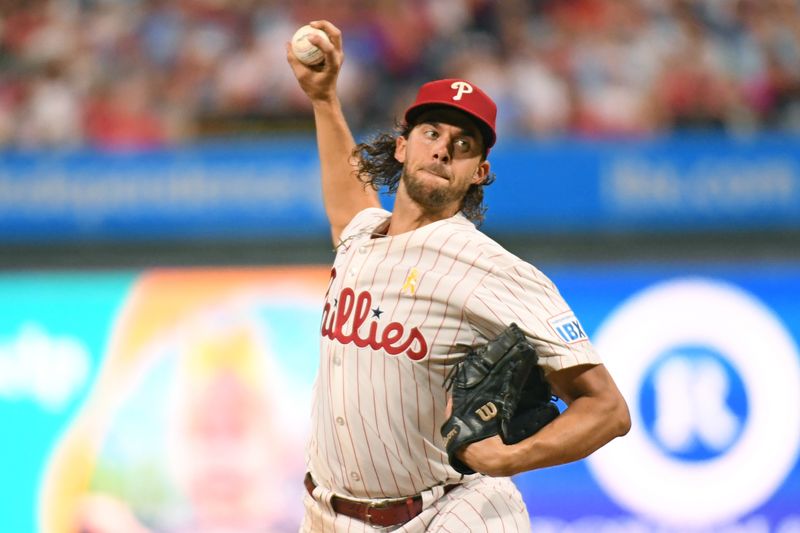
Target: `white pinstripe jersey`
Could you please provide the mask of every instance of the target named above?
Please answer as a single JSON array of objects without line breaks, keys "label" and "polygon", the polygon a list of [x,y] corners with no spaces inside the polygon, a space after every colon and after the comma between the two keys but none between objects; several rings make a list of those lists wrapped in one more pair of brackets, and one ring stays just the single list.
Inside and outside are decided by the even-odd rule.
[{"label": "white pinstripe jersey", "polygon": [[343,231],[325,298],[321,327],[321,361],[314,389],[311,436],[307,452],[308,468],[317,482],[341,495],[360,498],[377,498],[413,495],[436,484],[458,481],[461,476],[449,466],[439,430],[445,419],[446,394],[443,384],[447,371],[473,347],[485,343],[515,321],[536,348],[546,372],[584,363],[601,362],[574,315],[551,281],[534,267],[518,258],[479,231],[461,214],[397,236],[372,238],[388,225],[390,212],[372,207],[359,213]]}]

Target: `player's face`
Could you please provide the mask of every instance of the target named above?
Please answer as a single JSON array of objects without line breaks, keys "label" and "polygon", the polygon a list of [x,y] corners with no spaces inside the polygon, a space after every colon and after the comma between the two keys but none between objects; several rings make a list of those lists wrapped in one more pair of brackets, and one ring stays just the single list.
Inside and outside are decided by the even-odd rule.
[{"label": "player's face", "polygon": [[398,137],[395,155],[396,159],[403,164],[401,187],[411,200],[430,211],[453,214],[459,210],[464,197],[470,186],[484,181],[489,171],[489,163],[483,159],[483,146],[480,131],[466,115],[456,110],[440,109],[422,115],[407,137]]}]

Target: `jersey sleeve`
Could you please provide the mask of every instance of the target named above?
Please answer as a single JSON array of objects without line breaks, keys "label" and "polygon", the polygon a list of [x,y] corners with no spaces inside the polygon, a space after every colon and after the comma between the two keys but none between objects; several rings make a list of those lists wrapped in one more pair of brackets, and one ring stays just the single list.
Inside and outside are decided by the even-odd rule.
[{"label": "jersey sleeve", "polygon": [[495,337],[512,322],[519,326],[536,349],[539,356],[539,364],[548,372],[583,364],[600,364],[601,360],[579,321],[552,281],[532,265],[521,261],[510,266],[488,274],[467,300],[465,311],[467,318],[477,332],[489,339]]},{"label": "jersey sleeve", "polygon": [[350,222],[346,225],[341,234],[340,239],[340,243],[353,238],[364,232],[371,232],[391,215],[389,211],[379,208],[370,207],[363,210],[356,214]]}]

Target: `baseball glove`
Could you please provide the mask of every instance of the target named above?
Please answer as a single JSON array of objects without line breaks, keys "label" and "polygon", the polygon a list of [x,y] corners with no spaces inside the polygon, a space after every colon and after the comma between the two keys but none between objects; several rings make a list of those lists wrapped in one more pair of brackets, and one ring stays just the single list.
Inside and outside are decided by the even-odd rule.
[{"label": "baseball glove", "polygon": [[441,429],[451,466],[462,474],[476,473],[456,457],[456,451],[468,444],[499,434],[505,444],[514,444],[533,434],[560,414],[554,402],[550,387],[541,368],[537,363],[537,354],[517,325],[513,323],[496,338],[468,353],[463,360],[453,367],[445,380],[445,386],[452,396],[452,413]]}]

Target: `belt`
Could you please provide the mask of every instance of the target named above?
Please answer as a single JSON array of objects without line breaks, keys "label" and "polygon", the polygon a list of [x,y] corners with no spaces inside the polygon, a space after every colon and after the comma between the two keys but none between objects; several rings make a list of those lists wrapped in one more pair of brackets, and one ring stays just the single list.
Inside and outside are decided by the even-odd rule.
[{"label": "belt", "polygon": [[[422,495],[416,495],[407,498],[382,502],[362,502],[348,499],[337,496],[333,496],[331,500],[332,507],[335,512],[361,521],[373,526],[386,527],[402,524],[414,518],[422,512]],[[316,484],[308,472],[304,479],[304,484],[309,493],[313,495]],[[444,485],[444,493],[447,494],[459,484]]]}]

